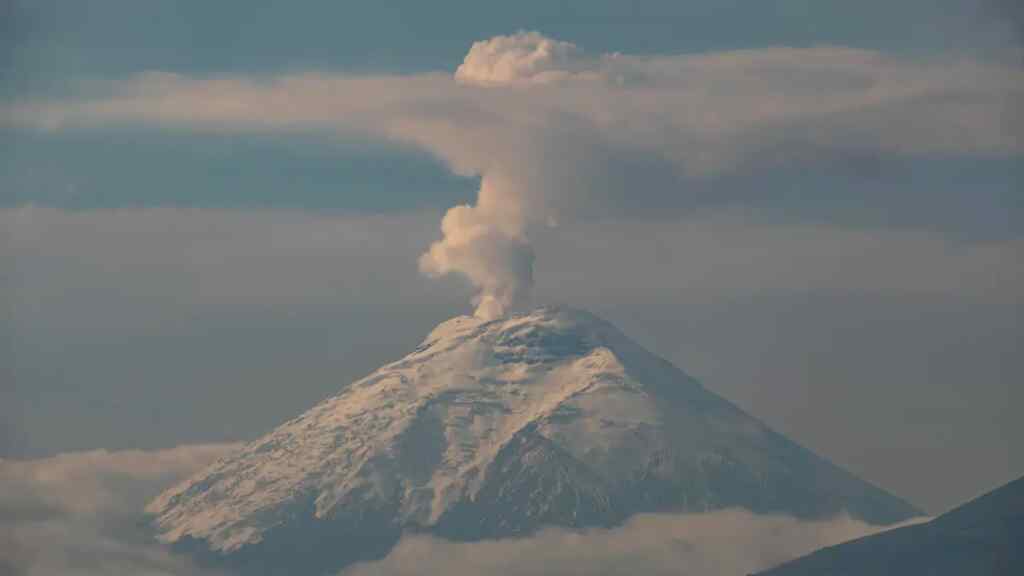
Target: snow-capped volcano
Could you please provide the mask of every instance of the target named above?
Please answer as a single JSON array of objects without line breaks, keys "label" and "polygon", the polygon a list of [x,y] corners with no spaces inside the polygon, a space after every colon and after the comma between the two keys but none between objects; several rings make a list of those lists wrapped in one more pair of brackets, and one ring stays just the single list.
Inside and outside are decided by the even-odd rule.
[{"label": "snow-capped volcano", "polygon": [[561,308],[541,308],[529,313],[490,321],[461,316],[440,324],[409,356],[383,367],[157,498],[148,508],[162,540],[251,572],[294,572],[296,557],[315,573],[336,569],[351,562],[383,555],[405,531],[426,531],[447,538],[474,539],[525,534],[547,524],[574,527],[614,525],[639,512],[694,511],[731,507],[809,517],[827,517],[843,511],[873,523],[890,523],[915,515],[914,507],[864,482],[782,437],[665,361],[648,352],[607,323],[583,311]]}]

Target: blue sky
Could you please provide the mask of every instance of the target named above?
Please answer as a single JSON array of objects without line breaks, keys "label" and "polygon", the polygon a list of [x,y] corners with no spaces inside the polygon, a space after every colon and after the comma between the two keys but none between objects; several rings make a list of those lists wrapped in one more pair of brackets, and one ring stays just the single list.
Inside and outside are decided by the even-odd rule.
[{"label": "blue sky", "polygon": [[105,0],[72,6],[53,1],[8,3],[9,55],[13,63],[3,87],[9,95],[63,88],[83,77],[115,77],[150,69],[205,73],[228,71],[266,72],[292,69],[325,68],[358,71],[414,71],[453,67],[473,41],[522,29],[540,31],[598,52],[662,54],[786,45],[836,44],[922,54],[940,51],[984,51],[1006,39],[1010,33],[997,2],[966,2],[955,0],[910,0],[898,3],[870,0],[854,4],[808,0],[753,2],[738,0],[644,1],[626,4],[615,1],[483,3],[462,0],[427,4],[404,2],[313,2],[298,8],[286,2],[253,3],[234,1],[216,3],[190,2],[148,6],[126,0]]},{"label": "blue sky", "polygon": [[[87,93],[97,83],[155,70],[199,76],[230,74],[268,75],[310,70],[356,73],[452,71],[473,41],[521,30],[539,30],[595,53],[674,54],[780,46],[842,45],[935,59],[944,55],[1013,58],[1014,30],[998,2],[927,1],[842,3],[789,0],[772,2],[650,1],[627,5],[619,2],[542,2],[484,3],[460,1],[426,5],[404,2],[308,4],[299,10],[287,3],[222,2],[212,6],[197,1],[144,7],[133,1],[104,1],[71,6],[53,1],[9,3],[7,65],[0,92],[10,101]],[[381,211],[431,206],[440,209],[472,196],[476,183],[459,179],[420,152],[358,142],[335,144],[329,152],[321,139],[276,134],[257,138],[232,135],[196,137],[191,131],[153,133],[139,127],[113,130],[101,128],[73,134],[44,135],[0,130],[0,145],[6,150],[0,175],[0,203],[7,205],[31,202],[78,208],[140,205],[285,206]],[[968,162],[926,158],[911,166],[902,158],[894,170],[919,175],[940,171],[985,173],[974,181],[975,191],[1005,205],[1006,191],[1021,178],[1016,158]],[[961,187],[944,177],[910,187]],[[363,194],[334,190],[350,184],[373,191]],[[140,186],[142,175],[167,173]],[[422,183],[414,193],[405,183],[412,180]],[[287,177],[287,195],[280,192]]]},{"label": "blue sky", "polygon": [[[224,77],[249,82],[232,97],[261,99],[260,82],[310,71],[331,82],[413,79],[408,101],[453,102],[521,120],[517,102],[493,102],[470,90],[430,93],[455,71],[475,42],[528,29],[575,45],[591,56],[619,53],[642,61],[745,49],[845,47],[880,56],[900,74],[878,77],[899,87],[903,71],[936,84],[942,99],[824,123],[811,116],[749,132],[761,140],[722,144],[744,160],[729,169],[678,181],[647,160],[652,149],[670,156],[677,139],[661,148],[633,134],[576,151],[591,125],[547,126],[539,137],[569,168],[502,142],[506,132],[487,132],[464,150],[445,136],[474,133],[473,116],[439,112],[445,131],[367,136],[376,124],[350,132],[284,125],[252,129],[260,117],[213,129],[200,120],[153,121],[146,113],[55,128],[0,123],[0,221],[9,240],[0,251],[11,322],[0,361],[14,385],[3,390],[0,456],[30,457],[91,448],[160,448],[181,443],[249,439],[413,346],[435,323],[469,309],[472,286],[457,278],[428,279],[417,272],[417,258],[438,236],[443,211],[475,200],[490,153],[524,174],[540,163],[535,183],[569,182],[592,171],[595,194],[572,196],[595,215],[533,234],[537,302],[563,302],[593,309],[765,421],[865,477],[936,511],[1024,472],[1024,460],[1011,444],[1024,430],[1008,406],[1019,405],[1022,261],[1020,110],[1000,99],[1018,94],[984,80],[966,88],[935,71],[959,62],[980,79],[1020,73],[1021,52],[1010,3],[944,0],[872,1],[685,2],[339,3],[180,2],[151,5],[126,0],[88,3],[12,2],[6,7],[0,105],[87,103],[153,72],[180,74],[182,99]],[[972,120],[1001,105],[1005,114],[983,129],[965,120],[961,128],[928,136],[927,127],[946,121],[938,112],[966,90]],[[793,94],[812,106],[828,100],[831,78],[803,80],[797,66]],[[873,59],[825,51],[828,64],[872,73]],[[554,88],[540,102],[570,116],[576,103]],[[576,207],[553,187],[539,200],[570,213]],[[602,179],[649,168],[651,173],[623,184]],[[606,154],[607,173],[591,165],[590,152]],[[678,196],[659,190],[681,182],[687,193]],[[656,113],[673,111],[662,94]]]}]

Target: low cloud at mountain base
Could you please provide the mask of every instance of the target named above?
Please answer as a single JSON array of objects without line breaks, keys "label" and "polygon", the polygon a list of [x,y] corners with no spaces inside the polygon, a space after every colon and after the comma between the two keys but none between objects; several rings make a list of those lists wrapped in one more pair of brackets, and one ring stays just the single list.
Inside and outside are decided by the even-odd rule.
[{"label": "low cloud at mountain base", "polygon": [[[156,543],[142,527],[144,504],[156,494],[239,446],[235,444],[186,445],[164,451],[98,451],[67,453],[43,459],[0,462],[0,569],[15,576],[85,576],[117,574],[195,576],[215,574]],[[503,574],[517,576],[548,574],[618,574],[622,573],[732,575],[765,568],[821,547],[881,530],[847,517],[813,523],[780,516],[759,516],[740,510],[726,510],[702,514],[637,516],[621,528],[575,532],[549,528],[529,538],[458,544],[426,536],[408,536],[382,561],[357,565],[345,572],[345,576],[427,574]]]},{"label": "low cloud at mountain base", "polygon": [[212,573],[201,571],[186,558],[175,556],[154,541],[144,526],[142,507],[156,493],[210,463],[237,446],[232,444],[208,444],[153,451],[96,451],[69,453],[36,460],[0,460],[0,573],[16,576],[104,576],[113,574],[195,576]]},{"label": "low cloud at mountain base", "polygon": [[759,516],[743,510],[731,509],[701,514],[636,516],[621,528],[576,532],[551,528],[527,538],[471,543],[454,543],[426,536],[406,537],[384,560],[360,565],[342,573],[346,576],[402,576],[419,574],[530,576],[540,575],[591,576],[634,574],[686,576],[737,576],[764,569],[814,550],[885,529],[842,516],[828,521],[803,521],[783,516]]}]

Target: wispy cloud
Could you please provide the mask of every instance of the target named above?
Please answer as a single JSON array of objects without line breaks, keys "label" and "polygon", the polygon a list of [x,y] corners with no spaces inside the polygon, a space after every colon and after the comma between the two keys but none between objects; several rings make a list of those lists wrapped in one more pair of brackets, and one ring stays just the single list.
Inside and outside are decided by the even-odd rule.
[{"label": "wispy cloud", "polygon": [[966,59],[922,61],[845,47],[774,48],[673,56],[584,55],[577,47],[530,32],[476,43],[455,75],[445,72],[405,75],[352,75],[315,72],[267,77],[228,76],[200,78],[156,71],[104,84],[92,83],[92,94],[66,100],[11,102],[0,108],[3,124],[52,130],[122,123],[152,123],[201,130],[319,130],[412,141],[474,174],[486,168],[471,152],[490,157],[500,143],[483,140],[457,145],[463,135],[521,136],[525,130],[549,137],[572,127],[571,120],[594,128],[588,135],[643,148],[692,170],[729,165],[769,145],[814,145],[832,149],[863,147],[910,153],[1004,154],[1022,151],[1021,125],[1002,122],[1024,90],[1024,71]]}]

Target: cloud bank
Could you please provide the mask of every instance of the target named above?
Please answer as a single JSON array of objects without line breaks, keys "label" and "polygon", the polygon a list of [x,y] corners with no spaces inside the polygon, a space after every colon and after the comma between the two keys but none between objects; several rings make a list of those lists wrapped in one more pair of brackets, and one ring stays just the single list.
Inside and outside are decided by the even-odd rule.
[{"label": "cloud bank", "polygon": [[356,566],[344,572],[345,576],[398,576],[428,574],[495,576],[571,575],[590,576],[631,574],[686,576],[740,576],[762,570],[820,548],[884,530],[843,516],[827,521],[809,522],[782,516],[758,516],[740,509],[690,515],[640,515],[619,528],[590,530],[582,532],[548,529],[528,538],[468,543],[455,543],[424,536],[405,537],[384,560]]},{"label": "cloud bank", "polygon": [[742,174],[751,179],[779,167],[857,170],[856,166],[923,156],[1013,157],[1024,152],[1024,117],[1016,112],[1024,96],[1024,70],[972,60],[922,61],[844,47],[774,48],[672,56],[586,55],[581,48],[529,31],[475,43],[455,73],[367,76],[309,73],[267,78],[228,77],[199,79],[154,72],[108,85],[104,94],[58,102],[23,102],[4,107],[2,123],[50,130],[113,124],[159,124],[202,130],[318,131],[349,138],[372,138],[414,145],[440,158],[457,174],[481,178],[477,202],[451,209],[442,222],[442,236],[419,261],[427,275],[462,274],[477,288],[478,315],[495,316],[527,300],[532,285],[533,237],[536,229],[569,221],[605,218],[663,218],[683,215],[703,206],[744,202],[773,192],[753,189],[745,199],[723,193],[716,179],[724,174]]},{"label": "cloud bank", "polygon": [[[171,554],[142,529],[143,507],[155,495],[237,447],[236,444],[182,446],[158,451],[94,451],[62,454],[48,458],[20,461],[0,460],[0,571],[15,576],[84,576],[117,574],[214,576],[212,571],[195,566],[185,557]],[[575,532],[551,528],[529,538],[467,543],[456,543],[425,536],[406,536],[384,560],[351,567],[344,575],[461,574],[483,575],[580,574],[698,574],[706,576],[743,574],[785,561],[815,549],[881,530],[846,517],[813,522],[778,516],[757,516],[739,509],[702,514],[637,516],[621,528]]]},{"label": "cloud bank", "polygon": [[183,446],[167,450],[110,452],[103,450],[64,454],[37,460],[16,461],[0,459],[0,572],[14,576],[105,576],[113,574],[154,575],[199,575],[204,573],[184,558],[172,555],[153,541],[142,527],[144,504],[162,490],[212,462],[237,446],[228,444]]}]

